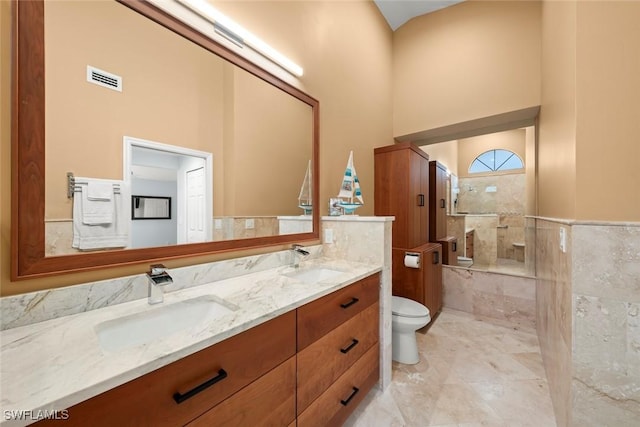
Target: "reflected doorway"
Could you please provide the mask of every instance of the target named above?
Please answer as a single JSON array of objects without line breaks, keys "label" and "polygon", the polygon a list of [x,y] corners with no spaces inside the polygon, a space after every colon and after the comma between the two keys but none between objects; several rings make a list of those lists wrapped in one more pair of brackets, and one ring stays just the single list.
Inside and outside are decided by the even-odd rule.
[{"label": "reflected doorway", "polygon": [[171,218],[147,220],[131,220],[131,248],[140,248],[212,241],[213,186],[212,155],[211,153],[125,136],[124,141],[124,179],[130,186],[132,195],[154,197],[171,197]]}]

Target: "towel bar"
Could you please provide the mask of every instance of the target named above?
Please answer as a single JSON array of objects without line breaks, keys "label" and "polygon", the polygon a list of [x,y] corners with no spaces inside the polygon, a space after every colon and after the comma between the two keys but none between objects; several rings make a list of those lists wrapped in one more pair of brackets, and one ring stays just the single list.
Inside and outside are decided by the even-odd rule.
[{"label": "towel bar", "polygon": [[[67,172],[67,197],[70,199],[74,197],[74,192],[81,192],[81,188],[80,185],[87,185],[81,182],[76,183],[76,178],[72,172]],[[120,184],[113,183],[114,194],[120,194]]]}]

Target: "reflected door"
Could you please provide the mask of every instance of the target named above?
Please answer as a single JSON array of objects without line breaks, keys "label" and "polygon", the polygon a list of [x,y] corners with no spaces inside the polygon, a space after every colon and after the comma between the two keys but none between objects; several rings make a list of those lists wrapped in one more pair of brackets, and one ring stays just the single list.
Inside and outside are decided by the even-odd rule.
[{"label": "reflected door", "polygon": [[187,171],[186,175],[187,221],[187,243],[205,242],[206,238],[205,218],[206,214],[205,209],[205,175],[204,168],[198,168],[198,169]]}]

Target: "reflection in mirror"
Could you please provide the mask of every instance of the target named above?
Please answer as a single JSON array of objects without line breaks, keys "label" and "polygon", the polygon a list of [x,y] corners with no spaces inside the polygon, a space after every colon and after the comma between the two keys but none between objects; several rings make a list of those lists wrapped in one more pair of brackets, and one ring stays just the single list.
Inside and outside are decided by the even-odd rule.
[{"label": "reflection in mirror", "polygon": [[[12,153],[14,157],[12,187],[12,281],[91,269],[318,240],[319,216],[317,209],[303,216],[299,206],[300,183],[308,170],[311,174],[312,204],[317,206],[319,106],[318,101],[216,42],[212,31],[202,33],[147,2],[128,0],[113,2],[73,2],[32,0],[13,2],[13,76]],[[158,168],[162,165],[135,164],[132,145],[123,144],[125,137],[138,141],[150,141],[210,156],[210,172],[204,170],[204,181],[193,175],[194,186],[203,185],[205,195],[199,208],[206,213],[200,232],[190,236],[184,224],[178,224],[176,239],[161,236],[162,241],[149,248],[136,249],[129,228],[106,250],[96,244],[78,254],[72,247],[74,198],[66,198],[66,173],[91,179],[112,181],[130,193],[133,176],[143,174],[141,166]],[[127,210],[116,208],[110,224],[132,226],[131,221],[130,196],[126,200]],[[182,209],[190,203],[188,192],[177,189],[172,198],[172,209]],[[187,169],[197,174],[199,166]],[[184,213],[174,216],[186,221]],[[133,194],[153,196],[144,191]]]},{"label": "reflection in mirror", "polygon": [[[74,201],[64,197],[64,180],[67,171],[83,176],[129,182],[133,193],[155,195],[174,194],[177,213],[172,225],[157,228],[154,239],[140,240],[140,224],[130,224],[131,248],[269,236],[287,233],[311,232],[311,218],[297,218],[302,213],[311,214],[310,206],[301,213],[298,200],[301,179],[310,171],[313,143],[313,116],[312,107],[155,23],[117,2],[45,2],[46,120],[45,193],[46,242],[47,256],[72,253],[73,222],[72,211]],[[193,165],[186,167],[188,155],[179,152],[180,148],[211,154],[211,171]],[[127,137],[174,148],[166,150],[137,146],[127,164]]]}]

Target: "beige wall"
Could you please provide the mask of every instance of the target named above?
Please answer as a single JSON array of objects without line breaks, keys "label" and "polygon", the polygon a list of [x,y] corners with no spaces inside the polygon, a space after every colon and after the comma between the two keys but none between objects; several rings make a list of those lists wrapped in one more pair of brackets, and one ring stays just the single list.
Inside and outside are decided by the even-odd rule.
[{"label": "beige wall", "polygon": [[[320,101],[320,187],[321,214],[326,214],[328,199],[338,193],[350,149],[354,150],[355,163],[363,191],[365,206],[357,210],[360,215],[373,215],[373,147],[392,144],[392,32],[373,2],[299,2],[258,1],[254,2],[216,2],[219,9],[278,49],[305,69],[305,74],[300,81],[303,90]],[[148,266],[138,265],[44,279],[15,282],[9,281],[10,180],[2,180],[2,251],[1,294],[7,295],[142,272]],[[2,107],[10,105],[4,91],[10,91],[5,69],[9,68],[10,8],[8,2],[2,0],[2,35]],[[10,121],[8,108],[2,108],[2,151],[8,153]],[[202,257],[164,263],[170,267],[205,262],[222,256]],[[3,175],[10,164],[9,157],[2,156]],[[298,189],[303,175],[295,178]],[[357,31],[353,28],[353,22],[358,22]],[[225,254],[227,258],[235,255]]]},{"label": "beige wall", "polygon": [[640,35],[640,1],[610,1],[606,2],[577,2],[576,49],[576,173],[576,218],[590,220],[640,221],[640,200],[638,187],[640,183],[640,144],[638,140],[640,133]]},{"label": "beige wall", "polygon": [[[312,112],[308,105],[178,36],[123,6],[104,2],[47,2],[45,9],[46,35],[46,142],[46,201],[45,218],[50,219],[70,219],[72,202],[66,195],[66,172],[71,171],[77,176],[122,180],[123,152],[122,137],[126,135],[206,152],[213,153],[214,216],[293,215],[298,213],[297,196],[308,162],[312,156]],[[83,72],[88,64],[123,77],[123,92],[118,92],[86,83]],[[232,114],[226,125],[235,127],[223,143],[226,113]],[[113,31],[114,23],[118,23],[118,32]],[[230,67],[226,74],[223,67]]]},{"label": "beige wall", "polygon": [[576,67],[576,2],[566,2],[544,1],[543,5],[542,36],[542,106],[539,118],[538,154],[537,158],[538,170],[538,211],[540,216],[571,219],[575,217],[576,158],[575,154],[576,142],[576,109],[575,100],[576,88],[575,83]]},{"label": "beige wall", "polygon": [[[373,148],[392,144],[392,33],[373,1],[308,1],[282,2],[256,1],[215,1],[214,6],[278,49],[304,68],[304,75],[301,79],[303,90],[320,100],[320,202],[321,214],[327,215],[329,198],[338,194],[350,150],[354,151],[354,161],[362,189],[365,205],[356,212],[360,215],[373,215]],[[353,25],[357,21],[357,31]]]},{"label": "beige wall", "polygon": [[395,32],[393,41],[394,65],[394,127],[393,132],[395,137],[534,106],[540,105],[540,36],[541,24],[540,1],[465,1],[454,6],[412,19]]},{"label": "beige wall", "polygon": [[419,147],[428,154],[430,161],[436,160],[446,166],[450,173],[458,176],[458,140],[426,145]]},{"label": "beige wall", "polygon": [[543,85],[538,147],[538,192],[539,214],[547,217],[592,220],[640,221],[640,198],[636,196],[640,173],[637,163],[640,158],[640,146],[637,142],[640,126],[637,115],[640,104],[640,62],[635,54],[640,48],[640,31],[636,24],[640,14],[640,2],[563,2],[545,1],[543,9],[543,52],[542,71]]}]

